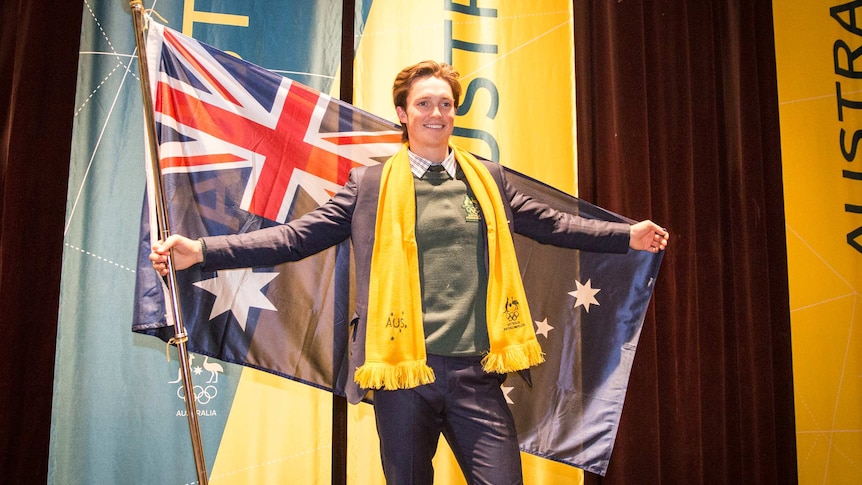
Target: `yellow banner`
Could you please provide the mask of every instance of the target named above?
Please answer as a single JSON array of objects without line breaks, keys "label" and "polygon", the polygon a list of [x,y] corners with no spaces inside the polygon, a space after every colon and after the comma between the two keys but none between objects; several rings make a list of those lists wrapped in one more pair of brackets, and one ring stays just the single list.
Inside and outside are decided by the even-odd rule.
[{"label": "yellow banner", "polygon": [[[462,94],[460,115],[456,118],[455,143],[479,155],[496,161],[571,194],[576,194],[576,161],[574,59],[572,4],[570,0],[548,0],[516,2],[496,0],[425,2],[407,2],[395,0],[374,0],[361,32],[354,73],[354,105],[397,123],[392,98],[392,84],[397,73],[404,67],[429,59],[452,64],[461,74]],[[383,484],[372,407],[364,405],[350,406],[348,475],[353,483]],[[579,469],[522,453],[525,484],[583,483],[583,473]],[[464,478],[444,439],[434,462],[436,483],[464,484]]]},{"label": "yellow banner", "polygon": [[476,154],[496,161],[571,194],[576,191],[574,72],[574,50],[571,0],[548,0],[525,2],[482,1],[462,2],[405,2],[394,0],[375,0],[363,29],[355,64],[355,85],[354,104],[358,107],[396,122],[391,90],[394,78],[403,67],[428,59],[450,63],[461,73],[463,91],[461,104],[466,113],[456,119],[455,142]]},{"label": "yellow banner", "polygon": [[862,2],[773,0],[780,113],[792,327],[794,383],[799,483],[862,483],[862,377],[862,170],[859,146],[862,141],[862,33]]}]

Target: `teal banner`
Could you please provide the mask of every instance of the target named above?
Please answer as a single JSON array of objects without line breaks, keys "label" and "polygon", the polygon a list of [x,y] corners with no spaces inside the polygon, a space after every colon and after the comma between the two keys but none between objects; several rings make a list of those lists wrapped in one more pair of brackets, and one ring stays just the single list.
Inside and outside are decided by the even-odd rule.
[{"label": "teal banner", "polygon": [[[168,363],[163,341],[131,332],[139,232],[145,190],[143,108],[131,12],[128,2],[115,0],[88,0],[84,7],[66,222],[48,483],[130,483],[179,484],[197,482],[183,394],[174,348]],[[157,0],[143,2],[145,8],[171,27],[225,51],[326,93],[338,85],[341,36],[341,2],[336,0],[251,1]],[[242,368],[192,354],[195,394],[208,470],[212,470],[240,381]]]}]

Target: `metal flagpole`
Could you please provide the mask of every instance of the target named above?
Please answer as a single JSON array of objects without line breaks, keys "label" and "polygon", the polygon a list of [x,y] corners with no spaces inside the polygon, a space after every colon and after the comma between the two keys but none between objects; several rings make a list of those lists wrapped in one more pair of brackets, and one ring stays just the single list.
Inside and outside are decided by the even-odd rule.
[{"label": "metal flagpole", "polygon": [[[151,161],[152,185],[154,191],[158,228],[161,240],[165,239],[171,234],[170,230],[166,198],[162,188],[160,163],[155,126],[152,96],[149,81],[149,72],[146,54],[143,21],[144,9],[141,0],[129,0],[132,12],[140,73],[140,77],[150,157]],[[208,480],[199,425],[186,343],[188,339],[182,319],[175,269],[172,264],[172,257],[169,255],[167,262],[169,272],[166,281],[170,297],[170,308],[174,321],[175,336],[168,342],[176,344],[182,378],[188,422],[198,480],[201,485],[208,485]]]}]

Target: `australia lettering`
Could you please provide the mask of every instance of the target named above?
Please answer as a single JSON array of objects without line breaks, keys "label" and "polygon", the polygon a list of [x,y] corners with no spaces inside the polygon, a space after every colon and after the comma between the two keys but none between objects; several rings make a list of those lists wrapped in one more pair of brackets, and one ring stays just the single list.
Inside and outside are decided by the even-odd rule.
[{"label": "australia lettering", "polygon": [[[213,417],[217,416],[217,411],[212,409],[208,410],[196,409],[196,415],[203,417]],[[183,409],[177,411],[176,416],[179,417],[187,417],[188,415],[187,410]]]},{"label": "australia lettering", "polygon": [[[453,52],[457,50],[467,54],[481,56],[483,61],[498,54],[498,46],[493,44],[474,42],[459,37],[454,30],[455,24],[451,18],[446,18],[444,22],[444,54],[446,63],[453,64]],[[466,115],[473,107],[477,97],[488,98],[489,109],[483,114],[487,118],[493,120],[496,116],[499,106],[499,91],[492,80],[485,78],[478,77],[471,80],[467,86],[457,112],[458,116]],[[478,6],[479,0],[471,0],[467,3],[459,3],[454,0],[446,0],[444,3],[446,11],[462,16],[486,18],[497,18],[497,9],[491,8],[483,8]],[[456,126],[453,131],[454,136],[477,139],[482,141],[488,145],[490,152],[490,158],[495,161],[500,161],[500,151],[499,144],[491,133],[481,129],[460,126]]]},{"label": "australia lettering", "polygon": [[392,328],[400,332],[407,328],[406,317],[405,319],[403,311],[400,316],[396,317],[394,313],[390,313],[385,326],[388,328]]},{"label": "australia lettering", "polygon": [[[856,0],[830,8],[830,15],[844,29],[855,36],[855,42],[849,43],[843,39],[836,40],[833,44],[833,65],[835,74],[846,79],[862,79],[862,63],[858,62],[862,54],[862,28],[857,22],[861,13],[862,0]],[[862,129],[852,129],[852,135],[848,136],[848,130],[842,127],[838,136],[839,148],[844,159],[849,163],[855,163],[859,145],[862,140]],[[842,78],[835,82],[836,89],[837,111],[838,120],[844,124],[845,110],[862,110],[862,100],[850,98],[842,93]],[[862,223],[847,234],[847,244],[862,254]],[[842,170],[842,178],[849,181],[862,182],[862,172],[854,166]],[[845,203],[845,213],[858,214],[862,215],[862,200]]]},{"label": "australia lettering", "polygon": [[[193,38],[193,26],[198,23],[234,27],[249,27],[249,17],[245,15],[232,14],[208,11],[197,10],[195,4],[195,0],[184,0],[184,10],[182,30],[183,34]],[[240,57],[236,52],[226,50],[229,54]]]}]

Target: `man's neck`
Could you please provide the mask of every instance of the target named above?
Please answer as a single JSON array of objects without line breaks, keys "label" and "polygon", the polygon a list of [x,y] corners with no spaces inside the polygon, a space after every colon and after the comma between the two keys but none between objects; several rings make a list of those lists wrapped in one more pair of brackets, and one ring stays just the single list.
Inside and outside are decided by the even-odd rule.
[{"label": "man's neck", "polygon": [[417,155],[433,163],[441,163],[448,155],[449,150],[448,145],[438,146],[418,146],[411,144],[409,145],[410,150]]}]

